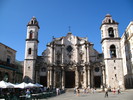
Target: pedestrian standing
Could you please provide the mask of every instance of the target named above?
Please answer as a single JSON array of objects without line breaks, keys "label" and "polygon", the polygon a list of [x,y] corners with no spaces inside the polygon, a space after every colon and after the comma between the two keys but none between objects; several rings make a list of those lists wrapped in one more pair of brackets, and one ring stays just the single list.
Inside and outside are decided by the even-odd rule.
[{"label": "pedestrian standing", "polygon": [[108,90],[109,89],[105,88],[105,97],[108,97]]},{"label": "pedestrian standing", "polygon": [[59,95],[59,88],[56,88],[56,94]]},{"label": "pedestrian standing", "polygon": [[113,90],[113,94],[115,94],[116,90],[114,86]]},{"label": "pedestrian standing", "polygon": [[74,94],[76,94],[76,86],[74,89]]},{"label": "pedestrian standing", "polygon": [[95,89],[93,88],[91,88],[91,93],[95,94],[93,93],[95,93]]},{"label": "pedestrian standing", "polygon": [[119,87],[117,91],[118,93],[119,95],[120,93],[120,89]]},{"label": "pedestrian standing", "polygon": [[77,87],[76,94],[77,92],[77,96],[79,96],[80,92],[80,91]]}]

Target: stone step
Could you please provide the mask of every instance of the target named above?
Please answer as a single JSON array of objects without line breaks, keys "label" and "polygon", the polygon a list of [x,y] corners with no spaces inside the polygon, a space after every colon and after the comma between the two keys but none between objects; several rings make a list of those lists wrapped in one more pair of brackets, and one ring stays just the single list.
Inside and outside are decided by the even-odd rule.
[{"label": "stone step", "polygon": [[74,90],[74,88],[66,88],[65,91],[68,92],[73,92]]}]

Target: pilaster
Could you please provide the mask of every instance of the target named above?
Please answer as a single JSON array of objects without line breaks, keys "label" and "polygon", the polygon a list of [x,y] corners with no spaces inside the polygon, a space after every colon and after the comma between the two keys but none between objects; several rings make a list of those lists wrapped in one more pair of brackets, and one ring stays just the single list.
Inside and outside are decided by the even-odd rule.
[{"label": "pilaster", "polygon": [[75,79],[75,83],[76,87],[79,87],[79,75],[78,66],[75,66],[76,70],[75,71],[76,76]]},{"label": "pilaster", "polygon": [[64,67],[62,67],[62,74],[61,78],[62,82],[62,88],[64,91],[65,87],[65,74]]},{"label": "pilaster", "polygon": [[55,84],[53,85],[55,89],[56,87],[56,68],[54,68],[54,79],[53,80],[54,82],[53,83]]},{"label": "pilaster", "polygon": [[91,79],[90,74],[90,67],[88,65],[88,86],[90,89],[90,77]]},{"label": "pilaster", "polygon": [[84,80],[84,86],[86,89],[87,85],[87,73],[86,66],[83,67],[84,73],[83,80],[84,78],[83,82]]}]

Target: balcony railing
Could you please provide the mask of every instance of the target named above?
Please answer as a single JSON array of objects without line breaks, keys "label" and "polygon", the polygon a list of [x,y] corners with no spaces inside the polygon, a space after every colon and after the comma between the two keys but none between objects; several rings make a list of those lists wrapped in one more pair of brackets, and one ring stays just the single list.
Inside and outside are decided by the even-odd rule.
[{"label": "balcony railing", "polygon": [[6,66],[11,68],[18,69],[18,66],[14,64],[8,63],[5,61],[1,61],[0,59],[0,65]]}]

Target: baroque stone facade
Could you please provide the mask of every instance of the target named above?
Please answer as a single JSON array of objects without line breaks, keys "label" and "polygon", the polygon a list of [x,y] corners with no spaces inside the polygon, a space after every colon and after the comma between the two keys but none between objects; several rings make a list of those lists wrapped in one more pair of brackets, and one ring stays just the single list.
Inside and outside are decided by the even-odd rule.
[{"label": "baroque stone facade", "polygon": [[[66,36],[59,38],[54,38],[52,42],[51,42],[47,45],[47,49],[42,53],[42,55],[44,59],[45,65],[47,69],[47,86],[59,87],[60,86],[63,88],[79,87],[89,87],[87,86],[96,87],[100,87],[102,84],[102,64],[99,62],[101,61],[100,56],[97,51],[93,48],[93,44],[89,42],[88,42],[87,38],[83,38],[76,36],[69,32]],[[100,80],[99,81],[97,84],[96,80]],[[90,80],[95,80],[93,81]],[[98,57],[99,55],[99,59]]]},{"label": "baroque stone facade", "polygon": [[94,44],[88,41],[87,37],[83,38],[83,37],[74,36],[71,32],[68,32],[66,36],[63,36],[58,38],[54,38],[51,42],[47,44],[47,48],[44,51],[41,56],[37,56],[38,42],[38,33],[39,27],[38,22],[35,17],[32,18],[28,24],[27,27],[26,47],[25,51],[24,72],[24,80],[27,82],[38,82],[48,87],[59,87],[63,89],[65,88],[82,87],[80,88],[89,87],[101,88],[104,87],[117,88],[119,87],[123,89],[125,88],[124,76],[123,72],[127,68],[123,69],[123,59],[121,48],[121,38],[119,37],[118,28],[118,23],[112,19],[111,15],[106,15],[104,19],[100,28],[101,30],[101,41],[103,54],[102,52],[101,54],[93,48]]}]

